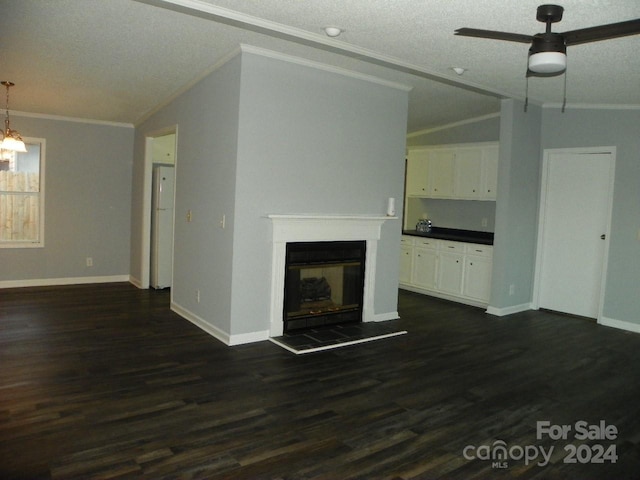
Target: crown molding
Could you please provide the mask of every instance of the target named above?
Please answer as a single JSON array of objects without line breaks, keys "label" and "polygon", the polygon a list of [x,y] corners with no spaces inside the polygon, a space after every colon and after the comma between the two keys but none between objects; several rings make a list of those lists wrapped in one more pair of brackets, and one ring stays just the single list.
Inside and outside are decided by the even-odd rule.
[{"label": "crown molding", "polygon": [[494,118],[500,118],[500,112],[496,112],[494,113],[485,115],[468,119],[439,126],[410,133],[406,135],[407,138],[411,138],[431,133],[438,131],[456,127],[479,122]]},{"label": "crown molding", "polygon": [[74,117],[70,117],[58,115],[16,111],[11,110],[11,115],[13,116],[42,119],[47,120],[63,121],[106,126],[110,126],[126,128],[134,128],[134,124],[129,123],[108,121]]}]

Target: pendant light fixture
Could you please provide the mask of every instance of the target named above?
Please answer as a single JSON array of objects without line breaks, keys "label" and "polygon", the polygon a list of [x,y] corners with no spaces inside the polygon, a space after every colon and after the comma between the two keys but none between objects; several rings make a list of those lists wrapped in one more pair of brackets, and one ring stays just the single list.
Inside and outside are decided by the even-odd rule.
[{"label": "pendant light fixture", "polygon": [[6,87],[6,107],[5,130],[1,132],[3,137],[0,143],[0,149],[5,150],[9,150],[17,152],[27,152],[25,144],[18,132],[10,128],[9,109],[9,91],[10,87],[14,86],[14,83],[7,81],[2,81],[0,83]]}]

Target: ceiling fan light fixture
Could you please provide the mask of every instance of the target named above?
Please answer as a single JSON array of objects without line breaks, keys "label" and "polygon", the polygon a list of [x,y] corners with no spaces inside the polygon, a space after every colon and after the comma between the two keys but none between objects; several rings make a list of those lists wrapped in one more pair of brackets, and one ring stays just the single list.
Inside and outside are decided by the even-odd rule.
[{"label": "ceiling fan light fixture", "polygon": [[528,66],[529,70],[535,73],[548,74],[558,74],[564,72],[566,68],[566,54],[562,52],[545,51],[536,53],[530,55],[528,61]]}]

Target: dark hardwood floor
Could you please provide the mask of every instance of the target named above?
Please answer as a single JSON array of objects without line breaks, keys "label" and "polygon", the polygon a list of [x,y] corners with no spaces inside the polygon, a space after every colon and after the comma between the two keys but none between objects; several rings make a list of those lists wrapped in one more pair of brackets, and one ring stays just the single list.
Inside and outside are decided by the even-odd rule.
[{"label": "dark hardwood floor", "polygon": [[[0,290],[0,479],[174,478],[251,479],[472,479],[495,478],[548,479],[615,479],[640,478],[640,335],[595,325],[587,320],[545,312],[527,312],[501,318],[486,315],[482,310],[401,291],[398,324],[408,335],[298,357],[268,341],[229,348],[168,310],[168,292],[144,291],[127,284],[98,285]],[[580,440],[576,438],[582,420],[593,426],[603,421],[619,431],[614,438]],[[571,426],[567,439],[536,438],[537,422]],[[536,453],[553,450],[547,465],[540,456],[528,462],[522,455]],[[501,452],[505,446],[507,456],[485,459]]]}]

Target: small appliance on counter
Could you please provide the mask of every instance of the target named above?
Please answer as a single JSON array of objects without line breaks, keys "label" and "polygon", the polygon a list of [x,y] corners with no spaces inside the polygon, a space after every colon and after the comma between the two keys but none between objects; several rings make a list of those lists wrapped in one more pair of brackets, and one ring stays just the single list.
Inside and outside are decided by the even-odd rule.
[{"label": "small appliance on counter", "polygon": [[426,233],[430,232],[432,227],[432,223],[431,220],[427,219],[420,219],[416,225],[416,231],[422,233]]}]

